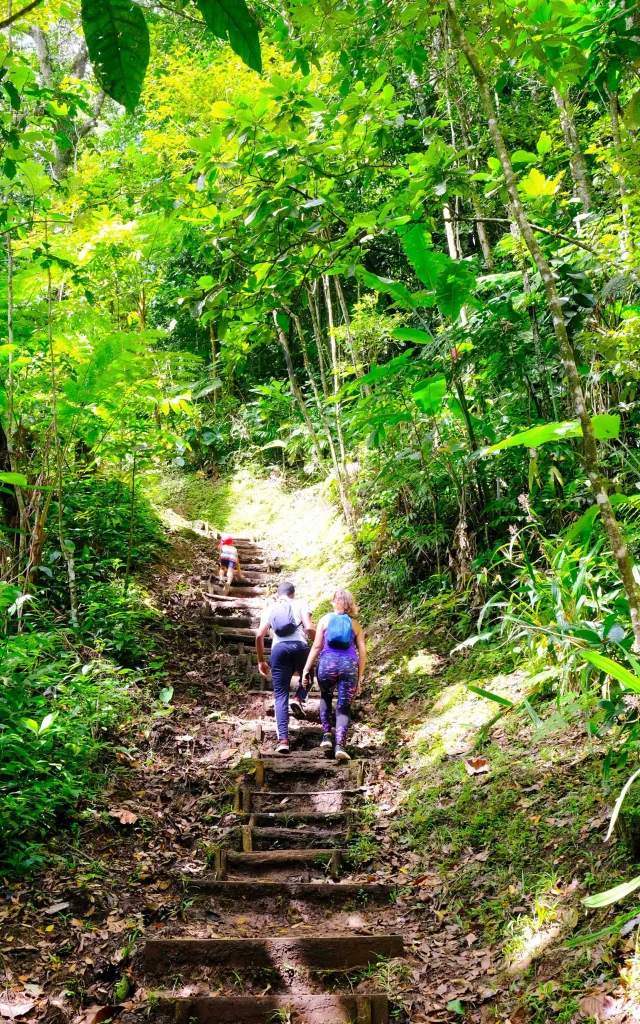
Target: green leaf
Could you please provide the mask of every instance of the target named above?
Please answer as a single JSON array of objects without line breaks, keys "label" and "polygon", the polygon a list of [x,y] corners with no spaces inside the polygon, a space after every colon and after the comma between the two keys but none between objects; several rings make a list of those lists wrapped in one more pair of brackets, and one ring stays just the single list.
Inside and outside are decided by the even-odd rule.
[{"label": "green leaf", "polygon": [[139,101],[150,53],[149,33],[141,8],[128,0],[82,0],[81,7],[82,24],[89,54],[97,80],[106,93],[129,111],[133,111]]},{"label": "green leaf", "polygon": [[539,157],[535,154],[524,150],[517,150],[513,152],[511,159],[513,164],[522,164],[537,163]]},{"label": "green leaf", "polygon": [[623,899],[640,887],[640,876],[637,876],[630,881],[623,883],[613,888],[586,898],[582,901],[584,905],[590,908],[602,908]]},{"label": "green leaf", "polygon": [[414,401],[420,410],[427,415],[433,415],[440,407],[446,391],[446,379],[444,375],[437,375],[429,379],[423,380],[413,387],[412,392]]},{"label": "green leaf", "polygon": [[472,684],[467,684],[467,688],[479,695],[507,707],[515,707],[514,703],[508,699],[481,688]]},{"label": "green leaf", "polygon": [[403,234],[401,239],[403,248],[419,279],[431,291],[435,290],[437,279],[442,269],[448,262],[452,262],[448,257],[441,253],[434,252],[431,247],[431,236],[422,225],[417,224]]},{"label": "green leaf", "polygon": [[537,145],[537,152],[542,156],[551,151],[552,147],[552,140],[550,135],[544,129],[540,135]]},{"label": "green leaf", "polygon": [[173,686],[168,686],[161,689],[158,695],[158,699],[165,704],[169,704],[173,698],[174,690]]},{"label": "green leaf", "polygon": [[[578,421],[565,421],[541,425],[511,436],[484,450],[483,454],[490,454],[507,448],[524,445],[530,448],[536,448],[545,443],[582,436],[582,429]],[[620,417],[616,415],[604,414],[591,417],[595,436],[598,440],[617,438],[619,434],[620,424]]]},{"label": "green leaf", "polygon": [[624,111],[624,120],[628,129],[635,130],[640,129],[640,88],[631,95],[631,97]]},{"label": "green leaf", "polygon": [[582,652],[582,657],[595,667],[611,676],[619,681],[632,691],[640,693],[640,677],[630,671],[623,666],[618,664],[608,657],[593,651],[588,650]]},{"label": "green leaf", "polygon": [[358,275],[365,285],[383,293],[390,295],[397,303],[405,307],[415,308],[416,302],[410,292],[403,284],[381,277],[368,271],[362,267],[358,267],[356,271]]},{"label": "green leaf", "polygon": [[289,332],[290,326],[290,322],[289,317],[279,311],[276,315],[276,321],[279,328],[286,334]]},{"label": "green leaf", "polygon": [[465,1011],[460,999],[453,999],[448,1002],[446,1007],[447,1011],[456,1013],[461,1015],[465,1015]]},{"label": "green leaf", "polygon": [[46,715],[43,719],[38,730],[40,734],[44,732],[49,729],[58,716],[58,712],[53,712]]},{"label": "green leaf", "polygon": [[620,793],[613,810],[608,830],[605,838],[605,842],[609,840],[613,831],[620,810],[625,797],[631,786],[635,780],[640,774],[640,767],[628,779]]},{"label": "green leaf", "polygon": [[262,73],[262,58],[257,23],[250,13],[244,0],[195,0],[208,28],[213,34],[224,41],[228,40],[233,50],[246,65],[258,73]]},{"label": "green leaf", "polygon": [[456,320],[462,308],[469,300],[475,283],[475,278],[473,274],[465,264],[454,261],[450,261],[448,265],[443,269],[437,281],[436,300],[442,314]]},{"label": "green leaf", "polygon": [[21,719],[23,725],[28,729],[36,734],[39,732],[39,727],[37,722],[33,719],[27,718],[29,719]]},{"label": "green leaf", "polygon": [[426,344],[434,339],[425,331],[419,329],[405,328],[397,328],[391,332],[391,336],[399,340],[408,341],[418,344]]},{"label": "green leaf", "polygon": [[0,482],[14,485],[24,487],[28,486],[28,482],[26,477],[24,474],[13,472],[0,472]]}]

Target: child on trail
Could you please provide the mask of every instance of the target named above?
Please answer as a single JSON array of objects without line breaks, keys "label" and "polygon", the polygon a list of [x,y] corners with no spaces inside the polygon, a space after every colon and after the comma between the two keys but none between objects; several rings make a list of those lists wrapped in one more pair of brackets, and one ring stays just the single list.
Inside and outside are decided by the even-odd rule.
[{"label": "child on trail", "polygon": [[[226,595],[229,593],[236,571],[240,579],[244,578],[241,568],[237,548],[234,546],[233,539],[230,535],[222,534],[218,546],[220,563],[219,568],[219,584],[224,585],[223,594]],[[226,583],[225,580],[225,571],[226,573]]]},{"label": "child on trail", "polygon": [[331,732],[332,704],[334,693],[337,687],[335,746],[334,756],[337,761],[347,761],[351,759],[345,748],[345,742],[350,720],[350,709],[354,697],[360,694],[367,656],[363,629],[356,618],[358,611],[354,598],[350,591],[340,588],[335,591],[332,601],[334,612],[323,616],[319,621],[314,642],[303,671],[302,681],[306,686],[310,670],[318,656],[318,681],[320,689],[320,715],[324,735],[320,746],[328,751],[333,747]]},{"label": "child on trail", "polygon": [[[294,712],[302,716],[306,714],[303,705],[308,693],[302,683],[302,673],[310,648],[306,636],[314,637],[315,630],[307,602],[295,599],[295,586],[289,582],[283,582],[278,587],[276,600],[263,614],[256,636],[256,649],[260,674],[267,678],[272,675],[275,704],[275,711],[278,741],[276,753],[289,754],[288,728],[290,685],[295,672],[299,672],[301,681],[296,695],[291,702]],[[272,633],[271,668],[264,658],[264,639],[270,629]]]}]

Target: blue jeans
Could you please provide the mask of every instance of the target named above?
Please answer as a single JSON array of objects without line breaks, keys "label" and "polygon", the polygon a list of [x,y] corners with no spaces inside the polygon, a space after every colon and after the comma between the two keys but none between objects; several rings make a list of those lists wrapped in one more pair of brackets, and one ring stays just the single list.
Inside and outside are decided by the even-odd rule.
[{"label": "blue jeans", "polygon": [[[291,679],[297,670],[301,676],[310,650],[309,645],[302,640],[288,641],[284,640],[279,642],[271,650],[271,670],[275,702],[275,711],[278,739],[288,739],[289,700]],[[300,684],[296,695],[304,702],[307,695],[305,688]]]}]

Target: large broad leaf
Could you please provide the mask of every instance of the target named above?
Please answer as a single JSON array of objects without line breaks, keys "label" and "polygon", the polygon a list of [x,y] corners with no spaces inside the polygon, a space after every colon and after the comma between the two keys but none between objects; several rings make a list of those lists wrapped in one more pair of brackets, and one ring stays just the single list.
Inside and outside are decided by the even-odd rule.
[{"label": "large broad leaf", "polygon": [[364,267],[358,267],[356,273],[365,285],[383,293],[390,295],[398,304],[405,307],[414,308],[416,303],[408,289],[402,284],[389,279],[383,278],[366,270]]},{"label": "large broad leaf", "polygon": [[435,291],[438,276],[444,267],[453,262],[446,255],[432,251],[431,245],[431,236],[422,225],[417,224],[402,235],[402,246],[420,281],[431,291]]},{"label": "large broad leaf", "polygon": [[395,339],[412,342],[418,344],[424,344],[433,341],[433,337],[424,330],[409,328],[397,328],[391,332],[391,336]]},{"label": "large broad leaf", "polygon": [[640,887],[640,876],[637,876],[628,882],[623,883],[611,889],[586,898],[582,901],[587,907],[594,908],[602,908],[623,899]]},{"label": "large broad leaf", "polygon": [[453,261],[444,268],[438,278],[436,290],[436,298],[437,304],[442,314],[456,320],[462,308],[470,299],[475,283],[475,278],[473,274],[465,264]]},{"label": "large broad leaf", "polygon": [[244,0],[196,0],[199,9],[208,27],[214,35],[223,40],[228,40],[233,50],[247,66],[259,73],[262,73],[262,60],[257,23],[250,13]]},{"label": "large broad leaf", "polygon": [[[536,448],[544,443],[582,436],[582,429],[578,421],[565,421],[541,425],[511,436],[486,449],[483,454],[490,454],[510,447],[521,446]],[[618,438],[620,425],[620,417],[616,415],[603,414],[592,417],[592,421],[595,437],[600,440]]]},{"label": "large broad leaf", "polygon": [[595,667],[621,682],[627,688],[635,692],[640,692],[640,678],[629,670],[611,659],[595,651],[586,650],[581,653],[583,658]]},{"label": "large broad leaf", "polygon": [[150,54],[149,35],[145,19],[140,7],[129,0],[82,0],[81,7],[82,24],[89,55],[99,84],[106,93],[129,111],[134,109],[139,100]]},{"label": "large broad leaf", "polygon": [[412,392],[414,401],[420,410],[427,415],[434,415],[441,405],[446,391],[446,379],[444,375],[437,375],[429,379],[423,380],[413,387]]}]

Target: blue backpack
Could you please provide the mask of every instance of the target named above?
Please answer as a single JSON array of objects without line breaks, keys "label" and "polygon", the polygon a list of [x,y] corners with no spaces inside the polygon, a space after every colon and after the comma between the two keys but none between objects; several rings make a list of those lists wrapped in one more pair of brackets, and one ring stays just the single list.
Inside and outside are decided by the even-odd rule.
[{"label": "blue backpack", "polygon": [[327,636],[327,643],[329,647],[339,650],[345,650],[349,648],[351,641],[353,632],[352,621],[349,615],[345,614],[332,613],[329,617],[326,630]]}]

